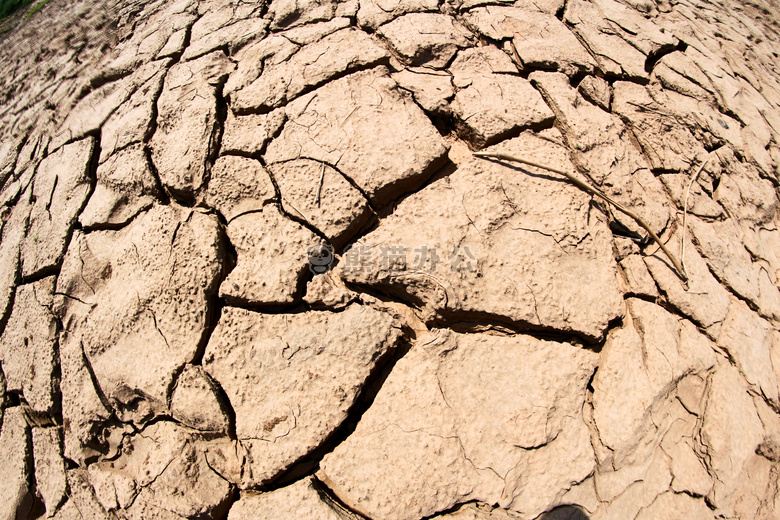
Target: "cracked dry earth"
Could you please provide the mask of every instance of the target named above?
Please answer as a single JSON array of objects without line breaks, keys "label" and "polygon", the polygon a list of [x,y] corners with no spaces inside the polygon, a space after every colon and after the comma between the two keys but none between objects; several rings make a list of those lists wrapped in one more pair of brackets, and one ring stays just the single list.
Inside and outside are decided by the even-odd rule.
[{"label": "cracked dry earth", "polygon": [[[780,201],[780,11],[776,2],[721,0],[310,0],[236,1],[55,0],[3,39],[0,169],[0,519],[299,519],[304,520],[767,519],[780,517]],[[637,224],[554,173],[471,155],[478,150],[507,153],[570,172],[642,216],[687,268],[687,285]],[[334,258],[310,256],[309,245],[332,244]]]}]

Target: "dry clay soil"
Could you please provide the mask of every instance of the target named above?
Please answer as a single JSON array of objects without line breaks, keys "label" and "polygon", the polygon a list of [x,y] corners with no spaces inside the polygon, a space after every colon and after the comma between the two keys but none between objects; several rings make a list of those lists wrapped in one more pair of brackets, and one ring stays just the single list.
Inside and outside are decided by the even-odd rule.
[{"label": "dry clay soil", "polygon": [[[241,1],[53,0],[28,20],[18,17],[0,45],[0,519],[57,519],[546,520],[780,519],[780,56],[780,8],[775,0],[305,0]],[[683,275],[634,220],[558,175],[540,168],[473,156],[476,151],[511,154],[570,173],[641,216],[686,268]]]}]

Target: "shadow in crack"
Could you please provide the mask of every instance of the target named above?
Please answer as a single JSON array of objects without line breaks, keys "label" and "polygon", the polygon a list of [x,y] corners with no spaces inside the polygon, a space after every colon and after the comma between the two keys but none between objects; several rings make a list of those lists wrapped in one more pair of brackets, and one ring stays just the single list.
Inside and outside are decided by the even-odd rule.
[{"label": "shadow in crack", "polygon": [[576,506],[569,505],[558,507],[542,515],[538,520],[589,520],[590,517],[581,509]]}]

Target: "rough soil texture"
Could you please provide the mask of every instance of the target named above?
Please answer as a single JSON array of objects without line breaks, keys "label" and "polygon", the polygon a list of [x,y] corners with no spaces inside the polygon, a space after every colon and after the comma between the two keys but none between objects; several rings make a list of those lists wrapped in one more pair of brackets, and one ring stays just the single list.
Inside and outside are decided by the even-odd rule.
[{"label": "rough soil texture", "polygon": [[[0,519],[538,520],[780,519],[780,8],[775,0],[346,0],[210,1],[55,0],[2,37],[0,122]],[[505,153],[567,171],[641,216],[685,266],[688,282],[634,220],[550,170],[472,156],[475,151]]]}]

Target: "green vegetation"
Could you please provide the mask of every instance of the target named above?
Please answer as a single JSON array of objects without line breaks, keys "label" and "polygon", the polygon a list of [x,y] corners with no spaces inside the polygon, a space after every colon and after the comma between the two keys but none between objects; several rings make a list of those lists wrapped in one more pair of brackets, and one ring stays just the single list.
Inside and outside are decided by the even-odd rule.
[{"label": "green vegetation", "polygon": [[4,18],[12,14],[19,9],[33,3],[34,0],[0,0],[0,18]]},{"label": "green vegetation", "polygon": [[27,13],[25,17],[25,21],[30,19],[33,15],[42,9],[50,0],[43,0],[38,3]]},{"label": "green vegetation", "polygon": [[[0,0],[0,20],[3,20],[13,14],[17,11],[34,3],[37,0]],[[29,10],[25,16],[25,21],[30,19],[33,15],[42,9],[50,0],[40,0],[36,5]]]}]

